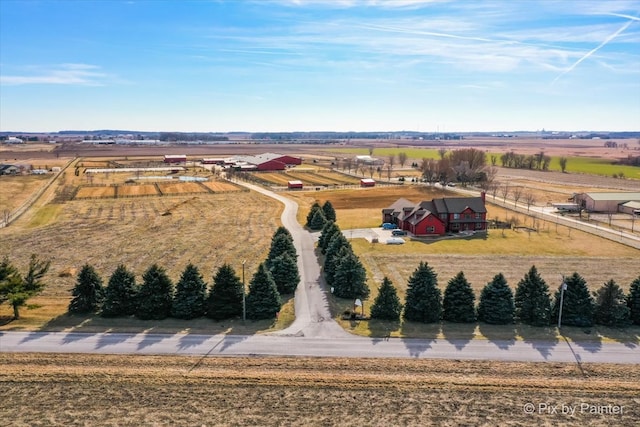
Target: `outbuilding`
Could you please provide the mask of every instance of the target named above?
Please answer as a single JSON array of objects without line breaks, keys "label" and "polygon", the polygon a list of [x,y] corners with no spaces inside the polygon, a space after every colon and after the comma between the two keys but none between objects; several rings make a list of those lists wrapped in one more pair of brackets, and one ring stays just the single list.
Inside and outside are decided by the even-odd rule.
[{"label": "outbuilding", "polygon": [[186,163],[187,159],[187,155],[164,155],[164,163]]},{"label": "outbuilding", "polygon": [[374,187],[376,183],[376,181],[370,178],[364,178],[360,180],[360,186],[363,187]]},{"label": "outbuilding", "polygon": [[292,181],[288,181],[288,188],[291,189],[302,189],[303,187],[303,182],[299,180],[290,180]]}]

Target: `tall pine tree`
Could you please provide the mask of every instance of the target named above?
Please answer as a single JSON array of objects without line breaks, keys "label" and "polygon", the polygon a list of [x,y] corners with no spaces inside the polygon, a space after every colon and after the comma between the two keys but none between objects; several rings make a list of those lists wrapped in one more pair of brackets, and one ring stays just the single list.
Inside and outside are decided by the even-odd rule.
[{"label": "tall pine tree", "polygon": [[218,270],[214,277],[207,301],[207,317],[217,320],[224,320],[242,315],[243,294],[244,294],[242,281],[235,273],[230,264],[224,264]]},{"label": "tall pine tree", "polygon": [[284,253],[271,261],[269,269],[278,290],[279,294],[292,294],[300,281],[300,277],[296,261],[287,253]]},{"label": "tall pine tree", "polygon": [[440,290],[437,286],[437,276],[433,269],[425,262],[421,262],[419,266],[409,279],[404,308],[404,319],[411,321],[426,323],[431,323],[440,321],[442,306],[442,299]]},{"label": "tall pine tree", "polygon": [[124,265],[119,265],[109,278],[108,284],[105,290],[105,298],[101,313],[103,317],[127,316],[135,313],[137,302],[138,287],[136,283],[135,276],[132,272],[128,271]]},{"label": "tall pine tree", "polygon": [[631,283],[630,288],[629,294],[627,298],[627,304],[630,310],[630,319],[633,324],[640,325],[640,276]]},{"label": "tall pine tree", "polygon": [[270,266],[271,262],[276,258],[286,253],[295,260],[297,260],[297,252],[294,245],[293,241],[290,235],[283,234],[277,234],[272,238],[271,245],[269,253],[267,257],[267,265]]},{"label": "tall pine tree", "polygon": [[398,296],[396,289],[391,281],[385,276],[381,285],[378,290],[378,294],[371,308],[371,318],[383,320],[398,321],[400,318],[402,310],[402,305]]},{"label": "tall pine tree", "polygon": [[[306,221],[306,225],[307,227],[311,228],[311,223],[314,217],[318,211],[322,212],[323,211],[320,205],[317,201],[315,202],[314,202],[310,209],[309,213],[307,214]],[[324,219],[324,214],[322,213],[323,217]]]},{"label": "tall pine tree", "polygon": [[314,231],[321,230],[324,226],[326,222],[326,218],[324,216],[322,209],[319,209],[315,210],[311,219],[308,225],[309,228]]},{"label": "tall pine tree", "polygon": [[332,286],[334,285],[334,276],[336,263],[341,257],[340,252],[343,248],[347,251],[352,251],[350,244],[341,232],[332,237],[327,248],[324,264],[324,272],[327,285]]},{"label": "tall pine tree", "polygon": [[[562,317],[561,321],[562,325],[584,327],[593,326],[593,321],[594,301],[587,287],[586,281],[575,271],[570,277],[565,278],[564,282],[566,286],[563,297]],[[552,317],[557,321],[559,314],[559,310],[562,287],[561,284],[556,292],[552,309]]]},{"label": "tall pine tree", "polygon": [[514,303],[513,293],[502,273],[498,273],[483,289],[480,298],[478,309],[478,320],[482,321],[489,324],[509,324],[513,323],[515,310]]},{"label": "tall pine tree", "polygon": [[263,262],[259,266],[250,283],[249,293],[246,298],[246,308],[247,318],[254,320],[269,319],[275,318],[276,314],[280,311],[281,305],[281,300],[275,283],[269,271]]},{"label": "tall pine tree", "polygon": [[332,282],[334,289],[334,293],[337,297],[344,298],[354,298],[367,299],[370,293],[370,289],[366,283],[366,271],[357,256],[350,250],[343,248],[339,253]]},{"label": "tall pine tree", "polygon": [[138,293],[139,299],[135,315],[139,318],[145,320],[153,319],[158,320],[167,318],[170,314],[173,297],[173,284],[164,269],[156,264],[152,264],[143,275],[143,282]]},{"label": "tall pine tree", "polygon": [[73,297],[68,308],[69,313],[76,314],[84,314],[97,312],[101,308],[104,297],[104,291],[102,279],[91,265],[85,263],[78,275],[75,286],[72,292]]},{"label": "tall pine tree", "polygon": [[180,279],[177,284],[175,293],[171,309],[171,313],[172,317],[183,319],[191,319],[203,316],[206,310],[206,284],[197,267],[189,263],[183,272]]},{"label": "tall pine tree", "polygon": [[596,299],[594,316],[596,323],[607,326],[618,327],[628,326],[630,323],[630,311],[623,291],[612,278],[594,293]]},{"label": "tall pine tree", "polygon": [[337,234],[341,234],[341,231],[338,226],[335,222],[327,222],[323,228],[319,237],[318,243],[318,247],[323,255],[327,253],[328,246],[332,238]]},{"label": "tall pine tree", "polygon": [[461,271],[449,281],[444,293],[443,304],[442,303],[443,310],[442,314],[444,320],[452,322],[463,323],[470,323],[475,321],[475,296],[473,291],[463,272]]},{"label": "tall pine tree", "polygon": [[519,282],[516,290],[515,299],[515,312],[516,316],[522,323],[535,326],[548,326],[551,318],[551,305],[548,287],[546,283],[539,274],[535,266],[532,266],[528,273]]},{"label": "tall pine tree", "polygon": [[337,218],[336,217],[336,213],[330,201],[326,200],[322,206],[322,210],[325,218],[328,222],[329,221],[335,222]]}]

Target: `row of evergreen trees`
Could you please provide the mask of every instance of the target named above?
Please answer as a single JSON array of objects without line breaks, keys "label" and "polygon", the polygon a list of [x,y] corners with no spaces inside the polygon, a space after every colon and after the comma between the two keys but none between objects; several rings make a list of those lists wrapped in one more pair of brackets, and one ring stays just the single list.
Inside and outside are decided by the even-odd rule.
[{"label": "row of evergreen trees", "polygon": [[[427,263],[422,262],[409,279],[405,302],[403,306],[391,281],[385,276],[371,310],[371,318],[398,321],[404,308],[403,316],[405,320],[427,323],[443,320],[461,323],[480,321],[491,324],[509,324],[515,321],[536,326],[547,326],[558,319],[562,284],[558,289],[552,302],[547,285],[534,265],[519,282],[514,295],[502,273],[497,274],[482,290],[478,306],[475,306],[475,296],[472,288],[462,271],[449,281],[443,297],[437,284],[437,275]],[[628,296],[612,279],[591,295],[585,281],[577,272],[564,280],[566,287],[563,297],[561,325],[586,327],[595,324],[619,327],[640,323],[640,277],[632,281]]]},{"label": "row of evergreen trees", "polygon": [[354,253],[350,243],[343,234],[340,229],[334,221],[327,221],[323,227],[318,242],[318,248],[324,256],[324,275],[327,285],[331,287],[333,294],[341,298],[354,298],[367,299],[370,293],[370,290],[366,282],[366,271],[359,259]]},{"label": "row of evergreen trees", "polygon": [[[175,287],[163,268],[154,264],[143,273],[141,286],[136,283],[135,275],[123,265],[118,266],[109,278],[107,286],[103,288],[103,280],[92,266],[87,264],[79,272],[68,309],[69,313],[80,314],[99,312],[102,317],[113,317],[134,315],[141,319],[163,319],[169,317],[188,319],[206,316],[216,320],[228,319],[242,315],[243,307],[244,284],[229,264],[222,265],[215,274],[211,288],[207,291],[207,285],[197,267],[191,264],[187,265]],[[294,292],[300,279],[297,264],[297,254],[291,234],[286,228],[280,227],[274,232],[268,257],[265,262],[261,263],[250,281],[249,291],[246,297],[246,317],[254,320],[274,318],[282,305],[281,294],[290,294]]]},{"label": "row of evergreen trees", "polygon": [[310,229],[315,231],[320,230],[329,222],[336,222],[336,213],[330,201],[326,200],[322,206],[317,202],[313,204],[306,218],[306,226]]}]

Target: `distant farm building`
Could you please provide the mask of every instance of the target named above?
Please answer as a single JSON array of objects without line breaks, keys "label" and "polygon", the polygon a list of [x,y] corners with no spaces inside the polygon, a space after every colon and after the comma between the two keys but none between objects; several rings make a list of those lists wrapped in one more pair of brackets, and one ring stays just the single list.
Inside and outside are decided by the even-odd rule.
[{"label": "distant farm building", "polygon": [[16,137],[10,136],[4,142],[8,144],[23,144],[24,142],[25,141],[21,139]]},{"label": "distant farm building", "polygon": [[376,183],[376,181],[370,178],[364,178],[360,180],[360,186],[363,187],[374,187]]},{"label": "distant farm building", "polygon": [[187,159],[187,155],[164,155],[164,163],[186,163]]},{"label": "distant farm building", "polygon": [[373,157],[369,155],[357,155],[359,156],[355,156],[355,158],[356,164],[373,165],[384,165],[384,160],[378,159]]},{"label": "distant farm building", "polygon": [[15,175],[20,174],[21,170],[20,166],[9,164],[0,164],[0,175]]},{"label": "distant farm building", "polygon": [[200,160],[202,164],[207,164],[224,165],[225,163],[225,159],[223,158],[204,158]]},{"label": "distant farm building", "polygon": [[590,192],[588,193],[579,193],[574,196],[574,200],[581,208],[591,212],[613,213],[620,212],[632,213],[640,203],[640,192]]},{"label": "distant farm building", "polygon": [[408,231],[417,236],[441,235],[451,233],[483,231],[487,230],[485,199],[484,192],[481,197],[462,197],[434,199],[430,201],[423,201],[417,204],[405,199],[399,199],[389,207],[382,210],[382,222],[395,224],[402,230]]},{"label": "distant farm building", "polygon": [[[233,161],[232,167],[243,169],[254,169],[260,171],[267,171],[284,170],[288,167],[302,164],[302,159],[296,157],[273,153],[264,153],[264,154],[249,156],[235,156],[230,159],[228,159]],[[253,166],[249,168],[247,165]]]},{"label": "distant farm building", "polygon": [[293,181],[288,181],[288,188],[291,189],[302,189],[303,187],[303,182],[299,180],[291,180]]}]

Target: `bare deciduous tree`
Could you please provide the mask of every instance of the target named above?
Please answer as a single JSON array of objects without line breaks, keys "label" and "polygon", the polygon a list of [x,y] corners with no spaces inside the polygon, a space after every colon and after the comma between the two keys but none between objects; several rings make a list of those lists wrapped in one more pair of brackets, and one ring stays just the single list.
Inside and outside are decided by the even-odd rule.
[{"label": "bare deciduous tree", "polygon": [[527,205],[527,212],[529,212],[530,208],[535,202],[536,201],[535,196],[533,193],[529,192],[527,192],[524,196],[525,201]]},{"label": "bare deciduous tree", "polygon": [[521,187],[515,187],[512,193],[514,200],[514,206],[517,206],[518,201],[520,200],[523,194],[523,188]]},{"label": "bare deciduous tree", "polygon": [[398,154],[398,160],[402,168],[405,165],[408,158],[406,153],[405,152],[401,152],[399,153]]}]

